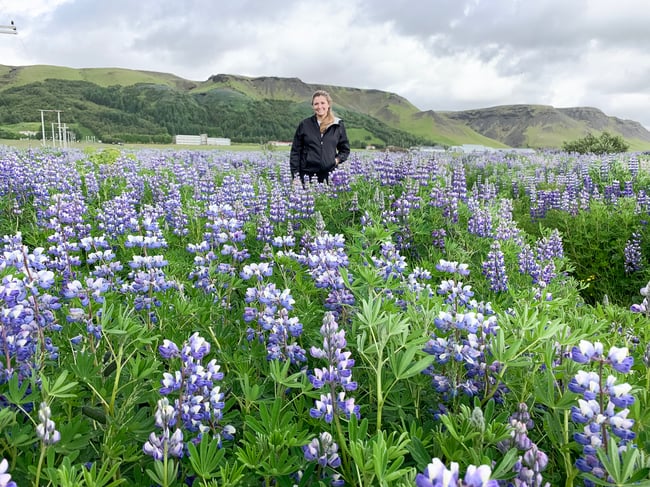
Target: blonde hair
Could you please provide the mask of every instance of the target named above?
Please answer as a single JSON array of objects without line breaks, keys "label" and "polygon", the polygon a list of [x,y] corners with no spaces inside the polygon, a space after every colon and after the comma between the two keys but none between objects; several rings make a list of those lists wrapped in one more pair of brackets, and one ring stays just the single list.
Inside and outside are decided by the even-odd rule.
[{"label": "blonde hair", "polygon": [[327,101],[329,106],[328,111],[326,115],[320,124],[320,130],[321,134],[325,132],[329,126],[333,124],[335,119],[334,113],[332,111],[332,99],[330,95],[327,91],[323,90],[318,90],[313,93],[312,98],[312,105],[315,97],[324,97]]}]

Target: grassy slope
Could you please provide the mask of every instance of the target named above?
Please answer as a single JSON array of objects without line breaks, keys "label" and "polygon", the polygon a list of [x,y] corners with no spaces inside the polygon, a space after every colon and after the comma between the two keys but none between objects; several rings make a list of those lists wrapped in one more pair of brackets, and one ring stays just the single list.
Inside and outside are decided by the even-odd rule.
[{"label": "grassy slope", "polygon": [[87,81],[105,87],[115,85],[129,86],[139,83],[163,84],[174,88],[183,86],[197,84],[171,74],[132,70],[119,68],[84,68],[80,69],[46,65],[36,65],[20,67],[11,67],[0,64],[0,87],[4,88],[29,84],[51,78],[75,81]]},{"label": "grassy slope", "polygon": [[[17,67],[0,65],[0,90],[13,86],[22,85],[49,78],[87,81],[102,86],[120,85],[127,86],[139,83],[160,84],[193,93],[199,93],[217,89],[259,100],[268,98],[301,102],[307,101],[315,89],[322,88],[330,91],[335,101],[335,105],[377,118],[392,127],[448,145],[471,144],[480,144],[493,147],[508,147],[495,139],[504,139],[509,127],[490,126],[492,139],[482,135],[467,123],[446,116],[444,112],[421,111],[404,98],[395,94],[378,90],[307,84],[296,78],[259,77],[253,78],[236,75],[218,75],[207,81],[190,81],[168,73],[150,72],[116,68],[87,68],[79,69],[64,67],[40,65]],[[588,131],[586,122],[562,116],[560,120],[533,121],[526,127],[519,127],[524,133],[525,142],[521,146],[536,147],[560,147],[564,141],[578,139]],[[639,139],[627,138],[632,150],[650,150],[650,143]],[[554,107],[530,106],[532,111],[543,117],[544,111]],[[368,134],[354,134],[355,138],[363,140]],[[613,133],[618,133],[613,125],[608,130]],[[511,107],[503,107],[504,113]],[[376,142],[372,138],[368,143]]]},{"label": "grassy slope", "polygon": [[254,99],[272,98],[301,102],[309,98],[315,89],[322,88],[331,93],[335,103],[334,109],[338,106],[377,118],[392,127],[420,136],[434,139],[440,143],[449,145],[468,144],[481,144],[493,147],[507,147],[506,145],[478,134],[469,127],[444,117],[437,119],[433,124],[430,117],[418,115],[423,113],[406,99],[395,94],[378,90],[366,90],[354,88],[325,85],[321,86],[307,85],[296,79],[284,79],[279,84],[276,78],[270,77],[261,79],[237,76],[219,75],[217,82],[211,81],[200,84],[192,92],[202,92],[214,89],[225,89],[241,93]]}]

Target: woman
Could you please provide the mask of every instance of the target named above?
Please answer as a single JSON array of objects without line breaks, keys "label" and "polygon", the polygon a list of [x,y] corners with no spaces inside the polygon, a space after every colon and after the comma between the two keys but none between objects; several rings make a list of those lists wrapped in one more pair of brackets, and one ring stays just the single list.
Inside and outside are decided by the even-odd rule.
[{"label": "woman", "polygon": [[320,183],[329,181],[329,173],[346,160],[350,153],[350,147],[345,128],[341,119],[335,117],[331,110],[332,100],[328,92],[319,89],[312,96],[312,107],[315,114],[301,121],[296,130],[292,144],[290,155],[290,167],[292,178],[299,176],[301,182],[305,185],[305,179],[311,180],[315,176]]}]

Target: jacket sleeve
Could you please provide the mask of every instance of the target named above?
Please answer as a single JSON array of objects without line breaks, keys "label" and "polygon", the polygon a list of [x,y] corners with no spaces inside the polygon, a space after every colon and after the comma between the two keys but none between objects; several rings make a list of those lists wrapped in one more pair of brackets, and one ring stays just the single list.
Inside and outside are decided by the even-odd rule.
[{"label": "jacket sleeve", "polygon": [[347,160],[349,156],[350,152],[350,144],[347,135],[345,127],[342,121],[339,121],[339,127],[340,131],[339,140],[337,146],[337,152],[336,157],[338,157],[341,163]]},{"label": "jacket sleeve", "polygon": [[294,177],[299,173],[302,154],[303,148],[303,142],[302,131],[303,123],[300,123],[297,128],[292,142],[290,153],[290,169],[292,177]]}]

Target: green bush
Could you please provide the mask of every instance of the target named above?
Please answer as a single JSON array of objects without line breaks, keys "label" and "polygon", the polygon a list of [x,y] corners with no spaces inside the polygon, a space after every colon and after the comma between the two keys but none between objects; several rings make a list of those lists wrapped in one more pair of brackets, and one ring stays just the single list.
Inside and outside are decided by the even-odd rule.
[{"label": "green bush", "polygon": [[626,152],[629,146],[621,136],[611,134],[605,131],[598,137],[594,136],[591,132],[584,137],[574,141],[564,142],[562,147],[564,151],[585,154],[589,153],[598,154],[615,153]]}]

